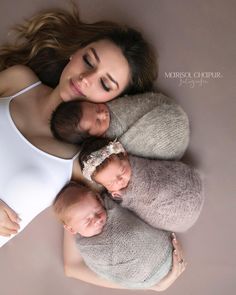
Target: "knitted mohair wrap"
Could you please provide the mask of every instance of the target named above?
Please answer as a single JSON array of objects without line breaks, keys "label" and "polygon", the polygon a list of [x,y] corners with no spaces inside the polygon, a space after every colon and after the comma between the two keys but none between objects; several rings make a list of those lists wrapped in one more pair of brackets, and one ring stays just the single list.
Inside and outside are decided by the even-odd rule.
[{"label": "knitted mohair wrap", "polygon": [[199,174],[191,167],[181,162],[175,161],[165,161],[145,159],[133,156],[129,156],[132,172],[131,179],[127,188],[122,190],[122,201],[120,205],[132,211],[138,216],[153,227],[176,232],[182,232],[187,230],[195,223],[198,218],[202,208],[204,200],[201,180]]},{"label": "knitted mohair wrap", "polygon": [[76,239],[79,250],[87,266],[100,276],[110,281],[128,288],[137,289],[141,289],[150,287],[156,284],[170,271],[172,264],[172,247],[170,233],[161,230],[155,229],[144,222],[127,209],[123,208],[107,197],[105,197],[105,205],[108,215],[107,222],[101,234],[87,238],[77,235]]},{"label": "knitted mohair wrap", "polygon": [[151,158],[166,159],[178,159],[182,157],[189,143],[189,123],[187,115],[179,105],[172,99],[167,97],[160,93],[145,93],[132,96],[126,96],[114,100],[107,103],[110,113],[110,125],[108,130],[106,136],[113,139],[118,138],[128,152],[134,155]]}]

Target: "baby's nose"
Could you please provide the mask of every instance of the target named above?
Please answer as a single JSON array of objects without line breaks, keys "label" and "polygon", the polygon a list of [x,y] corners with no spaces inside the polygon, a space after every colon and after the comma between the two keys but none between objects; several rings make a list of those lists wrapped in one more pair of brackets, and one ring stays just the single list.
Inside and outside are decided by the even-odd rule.
[{"label": "baby's nose", "polygon": [[126,177],[122,176],[119,178],[119,182],[123,189],[126,185],[127,181],[126,182]]},{"label": "baby's nose", "polygon": [[107,114],[104,110],[98,113],[98,118],[103,121],[106,120],[107,116]]}]

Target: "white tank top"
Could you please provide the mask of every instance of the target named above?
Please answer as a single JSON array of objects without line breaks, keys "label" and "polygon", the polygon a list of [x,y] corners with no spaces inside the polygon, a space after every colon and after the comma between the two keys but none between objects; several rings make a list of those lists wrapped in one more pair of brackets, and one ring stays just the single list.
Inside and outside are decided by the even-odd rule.
[{"label": "white tank top", "polygon": [[[27,91],[40,84],[42,82],[38,82],[9,97],[0,98],[0,199],[9,205],[19,215],[22,220],[20,224],[21,230],[37,215],[47,207],[51,205],[55,197],[64,185],[71,179],[72,173],[73,160],[77,155],[71,159],[64,159],[48,154],[31,144],[20,132],[16,127],[11,117],[9,106],[11,100],[15,97]],[[0,247],[12,238],[0,236]]]}]

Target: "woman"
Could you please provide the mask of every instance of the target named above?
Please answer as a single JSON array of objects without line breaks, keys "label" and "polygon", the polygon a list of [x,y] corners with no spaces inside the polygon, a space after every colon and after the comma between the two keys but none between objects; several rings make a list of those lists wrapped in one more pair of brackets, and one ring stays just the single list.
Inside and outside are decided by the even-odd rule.
[{"label": "woman", "polygon": [[[131,69],[131,79],[129,84],[118,94],[125,93],[137,93],[149,91],[153,88],[153,83],[156,79],[157,75],[157,70],[156,57],[152,48],[143,38],[139,32],[127,26],[108,21],[102,21],[90,24],[87,24],[81,21],[77,7],[74,4],[72,13],[61,9],[48,10],[40,12],[24,23],[16,26],[15,30],[17,37],[14,42],[0,46],[0,70],[4,69],[17,64],[23,64],[29,66],[39,77],[41,81],[51,87],[55,87],[59,82],[62,71],[72,55],[80,48],[83,48],[92,43],[101,40],[109,40],[116,44],[120,49],[125,57]],[[87,62],[93,66],[92,60],[88,57]]]},{"label": "woman", "polygon": [[[67,64],[62,73],[59,84],[54,90],[38,82],[38,78],[29,68],[22,66],[17,66],[9,68],[0,74],[0,95],[10,97],[5,99],[0,99],[1,117],[8,120],[1,120],[1,130],[5,132],[1,139],[1,148],[0,153],[2,165],[0,191],[2,198],[8,201],[9,195],[13,206],[16,199],[24,198],[27,209],[34,207],[35,211],[27,216],[21,216],[23,224],[21,229],[51,202],[60,188],[71,179],[80,179],[80,172],[73,160],[77,152],[76,147],[55,140],[51,133],[48,122],[52,112],[61,101],[65,101],[79,97],[96,102],[106,101],[126,92],[132,93],[145,91],[150,89],[155,76],[152,68],[154,59],[152,55],[146,54],[144,48],[149,49],[143,41],[141,51],[128,57],[123,49],[117,44],[128,43],[120,37],[117,43],[112,38],[122,31],[129,32],[112,23],[104,23],[89,25],[84,25],[75,14],[73,16],[64,12],[54,12],[50,14],[40,14],[19,28],[19,35],[27,40],[17,47],[6,46],[1,49],[2,69],[20,63],[36,68],[40,63],[39,73],[42,77],[41,72],[45,73],[45,67],[55,73],[56,69],[49,64],[44,64],[45,59],[53,60],[55,66],[58,60],[64,65]],[[19,216],[1,200],[0,205],[0,234],[6,236],[19,231]],[[37,191],[36,201],[40,200],[40,207],[28,203]],[[66,260],[66,269],[68,276],[73,275]],[[181,262],[177,273],[176,277],[185,268]],[[79,52],[73,45],[70,40],[78,42]],[[110,54],[114,54],[108,58],[111,64],[103,61]],[[127,37],[133,43],[137,43],[137,38],[131,38]],[[59,180],[59,171],[65,171]],[[110,73],[110,68],[120,70]],[[45,198],[41,204],[41,196]],[[114,60],[118,68],[114,67]],[[53,83],[57,85],[57,78]],[[9,132],[11,132],[11,137],[9,140]],[[182,257],[178,258],[182,263]],[[79,43],[77,36],[81,39]],[[135,33],[136,37],[141,37]],[[89,270],[87,269],[87,279]],[[23,205],[22,210],[26,209]],[[40,21],[44,19],[45,23]]]},{"label": "woman", "polygon": [[[0,73],[0,97],[9,97],[0,100],[1,114],[1,128],[4,132],[1,141],[1,162],[6,164],[2,165],[1,174],[0,194],[3,201],[0,205],[0,215],[2,220],[0,224],[0,235],[9,235],[17,232],[19,225],[16,216],[6,204],[9,198],[14,205],[18,193],[26,202],[37,190],[39,204],[33,203],[31,209],[31,214],[22,217],[21,229],[25,226],[40,212],[50,204],[57,193],[71,178],[76,179],[80,177],[78,170],[74,165],[72,174],[73,158],[77,152],[77,147],[60,142],[53,138],[48,123],[52,112],[61,102],[79,98],[96,102],[107,101],[127,91],[132,92],[146,90],[152,85],[154,75],[146,74],[148,69],[151,73],[153,56],[149,47],[137,31],[112,23],[103,22],[98,24],[86,25],[80,21],[77,12],[70,13],[63,11],[52,11],[45,13],[41,13],[18,28],[19,36],[27,40],[16,47],[10,45],[2,47],[1,54],[3,62],[1,67],[6,67],[18,62],[35,65],[39,61],[44,62],[39,58],[45,49],[52,48],[54,61],[67,59],[67,64],[63,70],[57,87],[53,89],[39,82],[37,77],[28,67],[16,65],[5,70]],[[19,195],[17,199],[23,213],[26,209],[20,201]],[[58,177],[59,169],[62,173],[60,180]],[[44,198],[43,205],[41,202],[40,193]],[[73,38],[68,35],[68,30],[73,34]],[[22,145],[22,150],[18,148],[18,144]],[[8,237],[1,244],[7,243]],[[81,32],[81,38],[77,38]],[[7,136],[11,131],[11,137]],[[31,161],[35,156],[35,162]],[[9,168],[5,171],[4,166]]]}]

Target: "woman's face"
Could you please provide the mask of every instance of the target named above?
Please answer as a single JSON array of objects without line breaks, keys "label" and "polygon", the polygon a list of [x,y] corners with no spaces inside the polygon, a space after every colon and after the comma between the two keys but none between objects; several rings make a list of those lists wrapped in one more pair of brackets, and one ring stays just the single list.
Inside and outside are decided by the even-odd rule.
[{"label": "woman's face", "polygon": [[92,136],[101,136],[106,132],[109,127],[110,120],[110,116],[108,108],[106,104],[98,103],[97,104],[89,102],[81,102],[81,112],[82,114],[79,125],[81,131],[85,131]]},{"label": "woman's face", "polygon": [[97,172],[95,176],[93,177],[96,182],[104,186],[113,196],[118,195],[120,195],[120,190],[126,187],[127,187],[131,177],[131,167],[128,158],[120,160],[118,156],[116,156],[112,158],[112,159],[107,166],[106,166],[98,172]]},{"label": "woman's face", "polygon": [[94,42],[83,48],[75,52],[70,61],[64,69],[61,76],[59,86],[60,95],[64,102],[70,100],[80,97],[85,100],[89,100],[93,102],[105,102],[110,100],[122,93],[129,84],[131,75],[128,63],[121,50],[109,40],[99,40],[101,41]]}]

